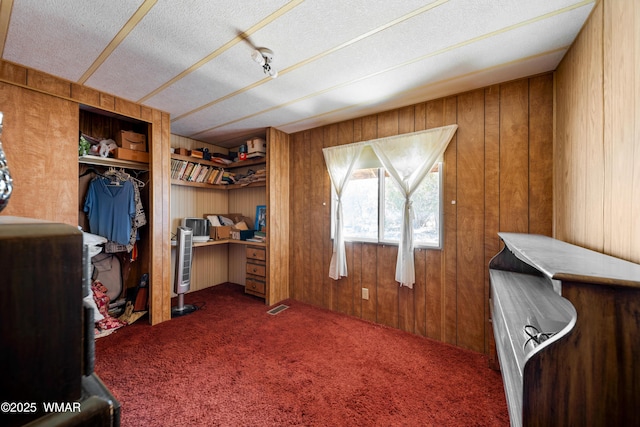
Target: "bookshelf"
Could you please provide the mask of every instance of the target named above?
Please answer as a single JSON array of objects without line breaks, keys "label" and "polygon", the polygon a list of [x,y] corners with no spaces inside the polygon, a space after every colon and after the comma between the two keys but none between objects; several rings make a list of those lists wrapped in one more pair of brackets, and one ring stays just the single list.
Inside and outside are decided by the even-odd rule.
[{"label": "bookshelf", "polygon": [[[247,183],[229,184],[211,183],[210,180],[215,182],[221,178],[219,174],[225,171],[254,166],[266,165],[266,158],[241,161],[228,164],[224,164],[195,157],[176,154],[171,154],[172,165],[171,174],[171,185],[177,185],[204,188],[219,190],[229,190],[253,187],[266,187],[266,174],[264,180],[260,181]],[[200,167],[199,172],[194,172],[198,166]],[[190,178],[185,178],[188,173]]]}]

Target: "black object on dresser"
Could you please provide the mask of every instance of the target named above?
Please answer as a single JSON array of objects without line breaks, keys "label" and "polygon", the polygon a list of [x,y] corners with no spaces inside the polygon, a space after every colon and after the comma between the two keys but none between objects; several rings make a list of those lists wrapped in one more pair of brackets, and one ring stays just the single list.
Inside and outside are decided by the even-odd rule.
[{"label": "black object on dresser", "polygon": [[93,371],[94,333],[93,311],[82,304],[89,290],[86,268],[88,261],[83,255],[83,235],[75,226],[17,217],[0,216],[0,340],[2,347],[0,354],[0,375],[3,384],[0,388],[0,424],[4,426],[35,425],[76,425],[109,426],[119,425],[120,405]]}]

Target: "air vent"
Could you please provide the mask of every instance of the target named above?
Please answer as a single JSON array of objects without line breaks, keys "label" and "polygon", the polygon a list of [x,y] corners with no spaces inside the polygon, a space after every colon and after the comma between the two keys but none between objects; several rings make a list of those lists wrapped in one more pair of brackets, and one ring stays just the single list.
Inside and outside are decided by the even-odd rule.
[{"label": "air vent", "polygon": [[268,311],[269,314],[274,315],[275,315],[289,308],[288,306],[284,305],[281,304]]}]

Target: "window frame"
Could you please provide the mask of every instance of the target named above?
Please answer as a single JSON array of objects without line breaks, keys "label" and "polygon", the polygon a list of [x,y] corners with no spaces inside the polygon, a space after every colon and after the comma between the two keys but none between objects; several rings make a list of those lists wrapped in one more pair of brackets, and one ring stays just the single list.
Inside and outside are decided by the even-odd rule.
[{"label": "window frame", "polygon": [[[378,165],[378,199],[377,203],[378,207],[378,221],[377,238],[375,239],[360,237],[344,236],[344,242],[390,245],[399,246],[399,240],[381,239],[384,228],[385,205],[384,201],[385,191],[385,175],[388,173],[384,167]],[[440,160],[434,164],[432,170],[437,167],[438,179],[438,198],[439,202],[438,223],[438,244],[430,244],[426,242],[416,242],[414,237],[414,249],[423,249],[442,250],[444,237],[444,161]],[[331,187],[331,238],[335,239],[335,221],[337,196],[332,185]]]}]

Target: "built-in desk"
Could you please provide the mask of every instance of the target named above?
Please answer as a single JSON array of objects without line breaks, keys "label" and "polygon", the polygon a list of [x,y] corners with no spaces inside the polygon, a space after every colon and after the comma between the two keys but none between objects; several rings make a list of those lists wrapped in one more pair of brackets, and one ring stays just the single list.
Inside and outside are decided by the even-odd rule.
[{"label": "built-in desk", "polygon": [[[267,287],[266,274],[267,269],[266,250],[267,244],[263,242],[258,242],[230,239],[223,240],[210,240],[206,242],[196,242],[192,245],[194,249],[211,246],[226,245],[228,244],[246,246],[245,255],[245,261],[244,261],[246,272],[245,292],[258,297],[266,299],[266,291]],[[176,246],[176,240],[171,241],[172,248]]]},{"label": "built-in desk", "polygon": [[[247,241],[230,239],[226,239],[222,240],[210,240],[206,242],[197,242],[192,244],[194,248],[205,246],[219,245],[226,244],[238,244],[245,245],[266,247],[266,243],[260,242]],[[172,247],[176,246],[176,240],[171,240]]]},{"label": "built-in desk", "polygon": [[198,242],[193,244],[193,247],[208,246],[212,245],[229,244],[237,244],[244,245],[257,246],[266,247],[266,243],[262,242],[257,242],[240,240],[228,239],[223,240],[216,240],[218,241],[211,240],[207,242]]}]

